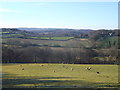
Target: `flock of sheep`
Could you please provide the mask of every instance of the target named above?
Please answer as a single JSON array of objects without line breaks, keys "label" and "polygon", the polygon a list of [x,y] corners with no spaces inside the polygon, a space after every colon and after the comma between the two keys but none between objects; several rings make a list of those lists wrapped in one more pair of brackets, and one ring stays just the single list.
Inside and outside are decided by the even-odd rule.
[{"label": "flock of sheep", "polygon": [[[93,68],[89,67],[84,69],[88,70],[91,70]],[[95,72],[98,74],[100,74],[100,72]]]},{"label": "flock of sheep", "polygon": [[[90,67],[88,67],[84,69],[88,70],[91,70],[93,68]],[[69,69],[72,71],[75,69],[71,68]],[[100,72],[95,72],[98,74],[100,74]],[[42,67],[45,65],[40,65]],[[23,67],[22,70],[25,70]],[[53,72],[56,72],[54,69]],[[21,65],[20,65],[21,67],[23,66]],[[63,67],[65,67],[64,64]]]}]

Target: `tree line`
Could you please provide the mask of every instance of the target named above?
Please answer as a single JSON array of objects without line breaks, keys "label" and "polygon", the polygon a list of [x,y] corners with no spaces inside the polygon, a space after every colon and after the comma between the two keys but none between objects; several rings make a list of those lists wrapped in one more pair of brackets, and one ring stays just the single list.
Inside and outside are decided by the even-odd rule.
[{"label": "tree line", "polygon": [[17,48],[9,47],[3,47],[2,50],[2,63],[57,63],[74,64],[116,64],[120,63],[118,61],[119,57],[118,59],[118,52],[120,52],[116,49],[110,49],[103,51],[96,50],[92,49],[80,48],[69,48],[57,49],[53,49],[49,47],[40,47],[42,48],[36,47],[32,47],[20,48],[22,47],[18,48],[17,46]]}]

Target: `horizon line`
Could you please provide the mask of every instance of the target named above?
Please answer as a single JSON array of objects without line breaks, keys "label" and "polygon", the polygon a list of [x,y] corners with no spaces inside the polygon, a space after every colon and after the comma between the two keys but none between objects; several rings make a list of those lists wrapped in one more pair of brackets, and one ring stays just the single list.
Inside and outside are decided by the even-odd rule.
[{"label": "horizon line", "polygon": [[86,30],[84,29],[93,30],[103,30],[101,29],[110,30],[120,29],[118,28],[68,28],[56,27],[0,27],[1,29],[4,28],[37,28],[35,29],[39,28],[48,29],[53,29],[51,28],[56,29],[76,29],[77,30],[82,29]]}]

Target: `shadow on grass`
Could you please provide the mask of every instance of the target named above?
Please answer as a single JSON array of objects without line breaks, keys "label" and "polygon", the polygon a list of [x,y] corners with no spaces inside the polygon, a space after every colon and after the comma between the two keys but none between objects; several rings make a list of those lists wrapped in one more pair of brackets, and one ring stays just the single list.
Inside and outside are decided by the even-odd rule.
[{"label": "shadow on grass", "polygon": [[[4,82],[2,82],[3,88],[9,87],[10,89],[10,87],[15,88],[16,87],[21,88],[19,87],[30,88],[75,88],[80,87],[85,88],[86,87],[90,87],[90,85],[89,84],[82,81],[76,81],[78,80],[73,81],[67,80],[44,80],[30,79],[5,79],[1,80]],[[77,85],[75,84],[80,83]]]},{"label": "shadow on grass", "polygon": [[21,77],[23,76],[17,76],[17,74],[14,74],[2,73],[2,78],[4,79],[5,78],[10,79],[8,78],[17,79],[24,79],[22,78],[27,79],[32,79],[30,78],[35,79],[63,79],[74,78],[72,77],[45,77],[33,76],[27,76]]},{"label": "shadow on grass", "polygon": [[[15,74],[3,73],[2,82],[3,88],[7,88],[5,87],[9,88],[14,87],[12,88],[17,87],[63,87],[65,86],[60,86],[61,84],[62,82],[62,84],[67,82],[69,81],[61,80],[51,80],[54,79],[63,79],[72,78],[70,77],[37,77],[39,76],[35,77],[37,76],[23,77],[19,77]],[[50,80],[45,80],[47,79],[52,79]]]},{"label": "shadow on grass", "polygon": [[[81,81],[79,80],[80,81],[76,80],[66,80],[64,79],[73,78],[71,77],[34,77],[36,76],[28,77],[16,77],[18,76],[14,74],[4,73],[3,76],[2,82],[3,88],[17,88],[15,87],[22,88],[20,87],[27,88],[71,88],[82,87],[86,87],[87,84],[87,87],[90,86],[88,82]],[[54,80],[54,79],[58,79],[59,80]],[[51,80],[46,80],[49,79]],[[63,79],[65,80],[60,80]]]},{"label": "shadow on grass", "polygon": [[[62,79],[73,78],[71,77],[34,77],[36,76],[28,77],[17,77],[17,75],[13,74],[4,73],[3,76],[2,82],[3,88],[100,88],[105,87],[114,88],[112,87],[116,88],[120,86],[119,84],[111,84],[99,83],[101,84],[97,83],[94,83],[88,82],[81,80],[60,80]],[[51,80],[53,79],[60,79],[58,80]],[[47,79],[52,79],[50,80],[45,80]]]},{"label": "shadow on grass", "polygon": [[60,82],[60,80],[43,80],[29,79],[3,79],[2,82],[3,85],[12,85],[25,84],[34,84],[45,83],[56,82]]}]

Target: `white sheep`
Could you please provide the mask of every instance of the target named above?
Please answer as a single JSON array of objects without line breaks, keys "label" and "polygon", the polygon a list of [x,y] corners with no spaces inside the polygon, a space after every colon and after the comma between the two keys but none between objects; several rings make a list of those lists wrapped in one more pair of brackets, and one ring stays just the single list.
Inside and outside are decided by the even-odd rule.
[{"label": "white sheep", "polygon": [[91,68],[92,67],[88,67],[89,71]]},{"label": "white sheep", "polygon": [[91,67],[87,67],[89,68],[86,68],[86,70],[91,70]]},{"label": "white sheep", "polygon": [[73,68],[70,69],[73,71]]},{"label": "white sheep", "polygon": [[39,66],[43,66],[45,65],[41,65]]}]

